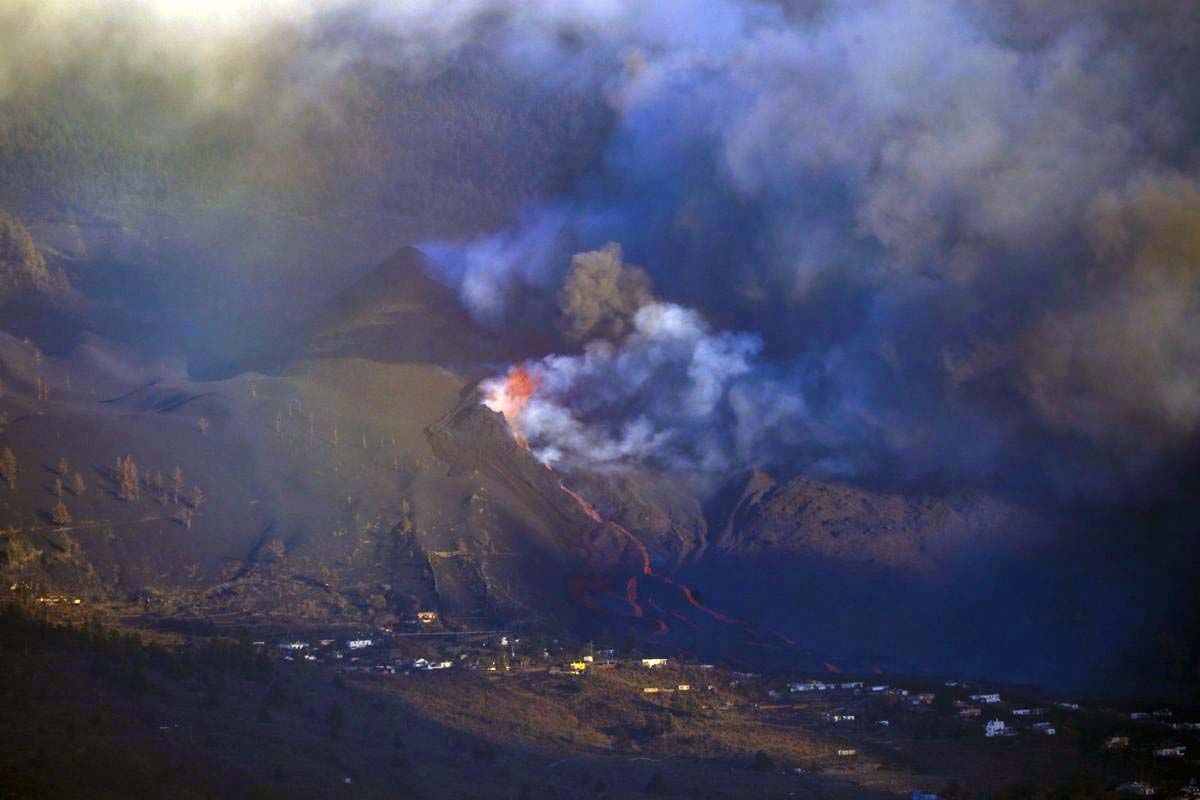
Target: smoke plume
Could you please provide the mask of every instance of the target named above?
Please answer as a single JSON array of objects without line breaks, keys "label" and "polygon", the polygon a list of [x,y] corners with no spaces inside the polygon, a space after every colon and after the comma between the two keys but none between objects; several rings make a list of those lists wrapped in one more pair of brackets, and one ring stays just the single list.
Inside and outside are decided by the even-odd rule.
[{"label": "smoke plume", "polygon": [[[597,137],[563,185],[547,179],[508,194],[524,209],[484,237],[430,243],[440,270],[480,319],[497,326],[539,318],[552,331],[556,301],[562,307],[563,355],[540,363],[541,385],[521,414],[549,460],[657,461],[700,472],[764,460],[797,468],[943,482],[1011,480],[1076,492],[1118,490],[1188,451],[1200,424],[1200,259],[1198,255],[1200,6],[1177,2],[1059,4],[1034,0],[666,0],[469,0],[457,4],[360,0],[189,3],[0,0],[0,99],[12,103],[44,86],[68,87],[106,108],[122,108],[137,139],[201,142],[237,174],[286,186],[339,184],[337,213],[354,214],[387,188],[419,216],[441,195],[422,178],[420,193],[388,173],[394,165],[417,163],[402,141],[387,140],[388,160],[368,157],[386,143],[342,124],[347,113],[372,120],[379,104],[352,91],[360,64],[384,64],[401,79],[433,75],[467,61],[520,90],[489,94],[497,121],[563,91],[605,104],[608,122],[582,125],[578,140]],[[538,172],[496,157],[539,148],[511,135],[493,147],[453,146],[456,127],[421,134],[446,149],[437,163],[463,171],[463,207],[501,175]],[[649,276],[617,267],[625,254]],[[344,176],[373,189],[355,195]]]}]

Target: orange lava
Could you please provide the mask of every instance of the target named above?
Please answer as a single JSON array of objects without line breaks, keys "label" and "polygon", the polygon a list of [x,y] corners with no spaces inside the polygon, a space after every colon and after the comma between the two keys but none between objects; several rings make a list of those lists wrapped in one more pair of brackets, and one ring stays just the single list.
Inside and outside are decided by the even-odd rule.
[{"label": "orange lava", "polygon": [[681,584],[680,587],[688,602],[694,607],[720,621],[728,624],[737,625],[745,625],[743,621],[728,616],[704,606],[695,596],[690,587]]},{"label": "orange lava", "polygon": [[490,409],[503,415],[518,443],[528,450],[528,444],[525,438],[519,431],[518,418],[521,411],[540,384],[540,379],[533,375],[522,365],[511,367],[503,381],[488,381],[481,385],[484,395],[482,403]]},{"label": "orange lava", "polygon": [[643,610],[638,602],[637,585],[637,580],[636,576],[631,576],[628,581],[626,587],[626,598],[635,616],[639,618],[643,616]]},{"label": "orange lava", "polygon": [[568,488],[561,482],[559,484],[560,489],[574,499],[585,513],[594,521],[598,523],[604,523],[603,517],[596,511],[594,507],[579,495]]},{"label": "orange lava", "polygon": [[650,576],[654,574],[651,568],[650,554],[645,545],[627,529],[615,522],[608,523],[615,529],[627,537],[639,552],[642,560],[642,571],[644,575]]}]

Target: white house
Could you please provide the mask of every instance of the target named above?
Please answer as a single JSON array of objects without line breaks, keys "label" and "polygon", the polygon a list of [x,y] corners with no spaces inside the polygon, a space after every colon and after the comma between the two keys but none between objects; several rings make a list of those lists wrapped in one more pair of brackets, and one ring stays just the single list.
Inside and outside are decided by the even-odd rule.
[{"label": "white house", "polygon": [[669,663],[669,658],[643,658],[641,661],[641,665],[645,668],[655,668],[664,666]]},{"label": "white house", "polygon": [[1001,702],[1001,696],[997,693],[987,693],[985,694],[973,694],[969,696],[971,700],[988,704],[993,704]]},{"label": "white house", "polygon": [[1008,735],[1009,731],[1002,720],[995,719],[988,721],[985,725],[985,736],[990,738]]}]

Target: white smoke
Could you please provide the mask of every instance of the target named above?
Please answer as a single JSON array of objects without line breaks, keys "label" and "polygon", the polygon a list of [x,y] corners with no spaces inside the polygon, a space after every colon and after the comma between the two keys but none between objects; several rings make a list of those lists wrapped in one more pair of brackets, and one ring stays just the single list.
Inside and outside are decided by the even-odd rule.
[{"label": "white smoke", "polygon": [[616,343],[601,339],[591,341],[580,356],[552,356],[526,366],[538,387],[512,423],[527,438],[534,453],[547,464],[607,469],[647,461],[690,470],[717,471],[729,468],[738,459],[725,432],[731,393],[752,370],[763,343],[755,335],[714,331],[696,311],[672,304],[655,302],[640,308],[633,317],[633,331]]}]

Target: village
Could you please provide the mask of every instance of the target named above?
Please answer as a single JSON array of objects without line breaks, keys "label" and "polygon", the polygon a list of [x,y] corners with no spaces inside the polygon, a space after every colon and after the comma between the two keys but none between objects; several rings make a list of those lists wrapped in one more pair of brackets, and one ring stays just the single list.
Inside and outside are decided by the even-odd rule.
[{"label": "village", "polygon": [[[678,755],[694,755],[694,740],[716,742],[722,727],[756,727],[773,733],[763,741],[776,741],[780,730],[804,734],[806,745],[791,752],[758,751],[751,768],[776,770],[782,775],[819,775],[896,789],[901,785],[884,764],[887,755],[901,754],[932,776],[927,785],[904,784],[903,793],[917,800],[975,796],[955,793],[959,782],[944,768],[957,752],[965,763],[983,757],[1004,765],[1042,760],[1049,776],[1054,759],[1080,756],[1100,764],[1109,796],[1200,798],[1200,713],[1172,708],[1128,709],[1043,696],[1038,690],[1001,688],[962,680],[938,680],[916,676],[882,676],[761,674],[662,654],[574,645],[531,632],[451,630],[443,627],[436,612],[422,612],[395,628],[348,636],[288,637],[253,642],[276,659],[301,669],[331,670],[339,681],[394,681],[387,686],[402,694],[451,693],[447,681],[512,679],[520,691],[535,696],[554,696],[601,684],[609,694],[618,687],[629,705],[670,711],[676,731],[689,729],[685,716],[702,732],[689,737],[647,736],[638,731],[621,732],[619,740],[636,751],[662,754],[687,738]],[[451,691],[463,694],[460,682]]]}]

